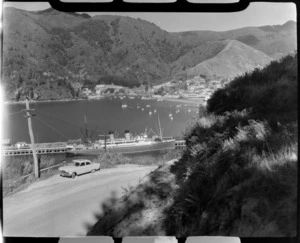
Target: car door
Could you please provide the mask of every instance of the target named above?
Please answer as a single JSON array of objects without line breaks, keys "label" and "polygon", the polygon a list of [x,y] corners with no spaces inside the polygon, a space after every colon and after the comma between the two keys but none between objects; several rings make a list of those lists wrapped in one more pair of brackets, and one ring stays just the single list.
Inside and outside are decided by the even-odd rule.
[{"label": "car door", "polygon": [[86,172],[91,172],[92,171],[92,167],[90,162],[87,161],[86,164]]},{"label": "car door", "polygon": [[80,165],[79,169],[79,173],[82,174],[86,173],[85,169],[86,170],[85,162],[81,162]]}]

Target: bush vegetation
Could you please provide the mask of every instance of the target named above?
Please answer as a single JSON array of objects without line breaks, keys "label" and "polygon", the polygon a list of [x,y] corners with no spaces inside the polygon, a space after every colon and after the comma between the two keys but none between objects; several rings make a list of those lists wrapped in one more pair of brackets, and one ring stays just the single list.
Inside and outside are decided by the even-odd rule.
[{"label": "bush vegetation", "polygon": [[[35,179],[34,174],[34,166],[32,154],[27,156],[18,156],[4,157],[2,161],[3,194],[3,197],[16,192],[25,188],[36,180],[45,179],[53,175],[58,173],[58,167],[55,167],[48,170],[42,171],[39,179]],[[39,160],[40,169],[48,168],[49,167],[60,164],[64,161],[64,156],[58,154],[56,155],[42,155]],[[21,177],[28,176],[26,175],[30,175],[30,176],[20,179]]]},{"label": "bush vegetation", "polygon": [[140,180],[140,184],[135,187],[124,188],[124,194],[121,199],[116,198],[114,195],[105,202],[103,203],[101,213],[94,216],[98,219],[98,222],[94,225],[85,224],[88,231],[87,235],[103,235],[115,237],[136,236],[145,236],[164,235],[161,217],[162,217],[164,209],[168,207],[172,202],[173,193],[175,190],[175,180],[174,175],[170,173],[168,165],[163,165],[152,172],[146,177]]},{"label": "bush vegetation", "polygon": [[203,112],[193,127],[187,131],[185,137],[187,148],[182,157],[171,167],[171,171],[175,176],[179,187],[176,191],[173,205],[165,210],[165,226],[167,234],[182,237],[193,235],[232,235],[244,237],[280,236],[287,237],[296,236],[297,194],[297,158],[298,154],[297,105],[297,53],[285,57],[279,61],[275,61],[263,69],[248,73],[236,79],[224,88],[217,91],[208,102],[207,111]]},{"label": "bush vegetation", "polygon": [[106,152],[99,155],[97,159],[93,161],[101,164],[101,168],[112,168],[118,166],[116,165],[128,164],[149,165],[157,165],[161,166],[161,165],[165,164],[165,162],[178,158],[180,155],[180,151],[174,150],[164,150],[160,151],[156,151],[139,153],[128,154],[114,153]]}]

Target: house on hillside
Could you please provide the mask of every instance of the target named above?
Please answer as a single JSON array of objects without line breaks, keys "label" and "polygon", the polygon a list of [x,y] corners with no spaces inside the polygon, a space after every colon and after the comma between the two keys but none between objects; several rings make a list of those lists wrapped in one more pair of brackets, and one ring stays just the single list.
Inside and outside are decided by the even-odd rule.
[{"label": "house on hillside", "polygon": [[96,85],[95,88],[95,90],[98,95],[101,94],[105,93],[108,89],[115,90],[113,91],[117,92],[122,89],[124,89],[124,87],[122,86],[111,84],[112,85],[101,84],[100,85]]},{"label": "house on hillside", "polygon": [[88,88],[83,88],[82,91],[83,94],[88,96],[88,95],[92,94],[92,91]]}]

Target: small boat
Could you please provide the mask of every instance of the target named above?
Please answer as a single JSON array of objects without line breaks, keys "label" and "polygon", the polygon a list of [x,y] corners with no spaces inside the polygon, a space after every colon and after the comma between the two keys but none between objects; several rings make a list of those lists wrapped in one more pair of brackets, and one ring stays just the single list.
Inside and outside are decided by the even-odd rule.
[{"label": "small boat", "polygon": [[173,120],[173,117],[171,115],[170,119]]},{"label": "small boat", "polygon": [[190,108],[188,111],[189,112],[191,112]]},{"label": "small boat", "polygon": [[127,104],[122,104],[122,108],[127,108]]},{"label": "small boat", "polygon": [[138,109],[141,107],[137,106],[137,110]]},{"label": "small boat", "polygon": [[142,108],[142,111],[144,111],[144,108]]},{"label": "small boat", "polygon": [[154,113],[156,113],[156,109],[155,108]]},{"label": "small boat", "polygon": [[148,108],[152,106],[150,105],[146,105],[147,108],[148,106]]},{"label": "small boat", "polygon": [[149,110],[149,116],[153,115],[152,114],[151,110],[150,112]]},{"label": "small boat", "polygon": [[169,113],[169,117],[172,117],[172,113]]}]

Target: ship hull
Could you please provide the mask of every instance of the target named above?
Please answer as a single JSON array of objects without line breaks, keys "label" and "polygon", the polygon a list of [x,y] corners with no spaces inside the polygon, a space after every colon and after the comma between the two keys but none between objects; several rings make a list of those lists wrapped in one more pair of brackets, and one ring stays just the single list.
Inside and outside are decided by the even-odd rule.
[{"label": "ship hull", "polygon": [[[108,152],[115,153],[133,153],[153,151],[171,149],[175,149],[175,141],[167,141],[165,142],[160,142],[152,144],[146,145],[123,146],[107,147],[106,151]],[[72,155],[99,155],[105,151],[104,147],[99,149],[82,149],[78,150],[68,151],[67,154]]]}]

